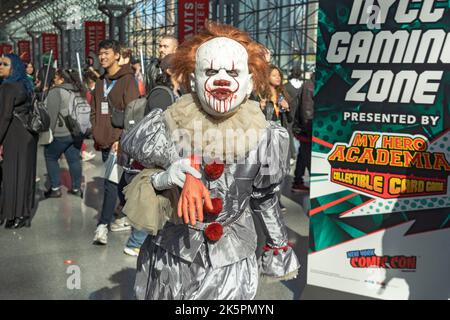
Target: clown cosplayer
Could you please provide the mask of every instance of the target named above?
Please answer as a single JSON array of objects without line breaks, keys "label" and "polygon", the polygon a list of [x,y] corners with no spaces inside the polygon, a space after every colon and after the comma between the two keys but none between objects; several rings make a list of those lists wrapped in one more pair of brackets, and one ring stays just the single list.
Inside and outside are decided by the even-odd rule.
[{"label": "clown cosplayer", "polygon": [[[288,239],[286,227],[281,217],[279,202],[280,185],[288,169],[287,156],[289,145],[288,131],[276,124],[266,121],[258,103],[247,99],[254,89],[264,87],[267,80],[267,66],[261,46],[251,40],[246,33],[229,26],[209,23],[205,31],[187,41],[177,50],[173,72],[176,78],[182,78],[185,86],[190,87],[192,92],[183,96],[165,111],[155,109],[126,134],[122,141],[122,151],[148,168],[158,168],[145,180],[156,195],[169,190],[178,191],[172,214],[155,234],[148,236],[140,251],[137,266],[135,290],[138,299],[254,299],[260,275],[283,280],[295,278],[300,265]],[[254,219],[260,224],[266,240],[261,257],[256,256],[258,239]],[[161,198],[155,197],[146,201],[153,203]]]}]

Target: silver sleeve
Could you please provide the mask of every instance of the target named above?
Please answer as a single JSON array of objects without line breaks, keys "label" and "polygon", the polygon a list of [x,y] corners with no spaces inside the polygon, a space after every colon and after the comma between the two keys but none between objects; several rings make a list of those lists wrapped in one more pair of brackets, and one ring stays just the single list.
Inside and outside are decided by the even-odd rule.
[{"label": "silver sleeve", "polygon": [[121,149],[132,158],[136,160],[146,167],[158,167],[167,169],[177,156],[176,149],[172,140],[166,124],[164,120],[164,114],[162,110],[156,109],[150,113],[135,126],[125,134],[121,142]]},{"label": "silver sleeve", "polygon": [[279,204],[280,190],[280,186],[286,175],[289,167],[288,164],[289,135],[287,130],[272,123],[270,129],[270,133],[266,142],[262,147],[267,157],[265,157],[261,153],[261,168],[254,182],[252,196],[250,201],[250,205],[253,212],[260,221],[266,238],[266,244],[261,263],[261,270],[262,274],[270,277],[281,278],[296,274],[300,266],[299,262],[291,246],[289,246],[287,228],[283,220]]}]

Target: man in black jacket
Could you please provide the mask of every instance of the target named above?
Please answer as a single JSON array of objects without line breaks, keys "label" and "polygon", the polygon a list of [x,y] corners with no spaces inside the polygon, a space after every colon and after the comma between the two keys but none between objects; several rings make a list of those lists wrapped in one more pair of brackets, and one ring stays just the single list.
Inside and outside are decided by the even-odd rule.
[{"label": "man in black jacket", "polygon": [[292,188],[292,192],[309,192],[309,187],[305,186],[304,183],[303,176],[307,167],[309,174],[311,171],[311,150],[312,128],[312,122],[314,114],[314,103],[313,99],[314,93],[314,86],[315,76],[313,72],[310,80],[305,81],[301,91],[299,105],[295,115],[293,127],[293,132],[295,136],[300,142],[300,146],[296,164],[295,176]]},{"label": "man in black jacket", "polygon": [[163,35],[159,43],[159,58],[152,58],[145,73],[146,80],[145,78],[146,89],[149,93],[156,85],[156,79],[162,72],[160,65],[161,61],[168,55],[173,54],[176,52],[178,45],[178,39],[171,35]]}]

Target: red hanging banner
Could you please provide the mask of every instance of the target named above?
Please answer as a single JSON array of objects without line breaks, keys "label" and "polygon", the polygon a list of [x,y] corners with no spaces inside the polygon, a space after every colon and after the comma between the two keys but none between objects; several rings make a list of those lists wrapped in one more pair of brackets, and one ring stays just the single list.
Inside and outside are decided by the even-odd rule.
[{"label": "red hanging banner", "polygon": [[42,33],[42,53],[49,53],[52,49],[53,51],[53,55],[52,60],[58,59],[58,36],[57,34],[49,33]]},{"label": "red hanging banner", "polygon": [[22,40],[18,41],[18,54],[22,60],[22,61],[26,62],[30,62],[31,58],[31,42],[26,40]]},{"label": "red hanging banner", "polygon": [[13,52],[13,46],[9,44],[5,43],[1,43],[3,44],[0,44],[0,55],[3,54],[8,54]]},{"label": "red hanging banner", "polygon": [[85,21],[85,56],[88,57],[90,53],[97,54],[99,49],[98,47],[100,42],[105,39],[106,35],[106,25],[104,21],[99,22],[93,21]]},{"label": "red hanging banner", "polygon": [[178,5],[178,15],[179,19],[178,32],[178,39],[181,44],[186,38],[188,38],[197,33],[204,28],[205,21],[208,17],[209,13],[209,0],[179,0]]}]

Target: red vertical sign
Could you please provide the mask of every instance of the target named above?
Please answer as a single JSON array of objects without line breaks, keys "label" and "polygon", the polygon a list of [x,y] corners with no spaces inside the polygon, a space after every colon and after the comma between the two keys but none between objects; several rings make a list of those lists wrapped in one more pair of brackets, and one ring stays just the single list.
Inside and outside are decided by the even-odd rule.
[{"label": "red vertical sign", "polygon": [[85,56],[87,57],[91,52],[97,54],[99,49],[98,47],[100,42],[105,39],[106,35],[106,26],[105,22],[85,21]]},{"label": "red vertical sign", "polygon": [[22,60],[22,61],[26,62],[30,62],[31,58],[31,42],[26,40],[22,40],[18,41],[18,54]]},{"label": "red vertical sign", "polygon": [[53,54],[52,61],[59,58],[58,57],[58,36],[57,34],[49,33],[42,33],[42,53],[48,53],[52,50],[53,50]]},{"label": "red vertical sign", "polygon": [[209,11],[209,0],[179,0],[178,5],[178,15],[179,19],[178,30],[178,38],[180,43],[184,41],[187,38],[199,32],[204,26],[205,21],[208,17]]},{"label": "red vertical sign", "polygon": [[13,52],[13,46],[9,44],[3,43],[1,44],[0,45],[0,55],[3,54],[8,54]]}]

